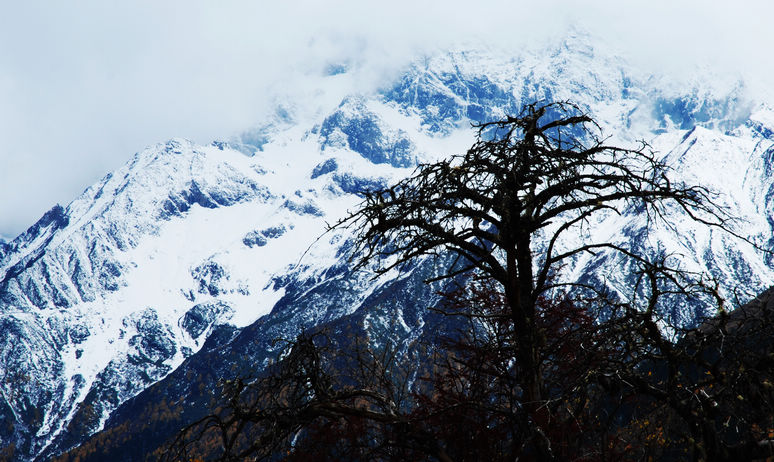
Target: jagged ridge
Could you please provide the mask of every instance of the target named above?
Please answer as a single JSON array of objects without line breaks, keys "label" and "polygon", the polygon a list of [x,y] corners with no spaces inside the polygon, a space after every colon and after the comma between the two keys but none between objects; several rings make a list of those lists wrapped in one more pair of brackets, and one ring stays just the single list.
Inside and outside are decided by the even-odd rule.
[{"label": "jagged ridge", "polygon": [[[472,142],[469,124],[512,113],[534,99],[572,99],[593,114],[618,143],[645,136],[687,180],[709,184],[726,193],[728,205],[742,214],[749,237],[765,246],[772,246],[772,165],[774,117],[767,107],[755,109],[740,97],[740,86],[719,95],[697,88],[671,93],[590,45],[585,38],[573,36],[547,51],[514,56],[491,50],[453,51],[418,60],[392,85],[374,94],[352,95],[314,119],[295,119],[285,114],[282,125],[243,140],[235,150],[225,142],[201,147],[180,139],[145,150],[65,207],[57,207],[0,251],[0,310],[3,389],[0,417],[10,424],[0,435],[3,445],[14,444],[18,460],[55,453],[78,444],[101,427],[115,408],[176,369],[188,357],[188,366],[170,375],[162,389],[170,401],[197,394],[176,381],[210,364],[208,387],[230,366],[226,359],[239,352],[250,357],[245,365],[262,364],[270,354],[269,341],[321,323],[352,322],[392,327],[378,331],[402,343],[422,335],[430,296],[418,306],[416,297],[405,297],[385,312],[375,300],[388,300],[402,291],[431,294],[420,283],[426,268],[410,278],[371,280],[365,275],[349,275],[340,260],[347,235],[326,235],[300,258],[329,222],[357,202],[359,191],[384,185],[409,173],[416,162],[463,150]],[[688,267],[715,272],[730,290],[739,286],[752,295],[774,281],[769,261],[763,254],[721,235],[694,231],[676,211],[674,221],[681,234],[665,229],[645,234],[644,224],[634,210],[602,219],[593,230],[600,237],[648,246],[649,251],[682,254]],[[625,264],[604,253],[579,259],[567,277],[597,277],[622,290],[629,283]],[[689,323],[695,314],[675,306],[673,317]],[[260,151],[245,147],[260,137]],[[217,347],[223,364],[211,365]],[[121,426],[118,416],[108,426]]]}]

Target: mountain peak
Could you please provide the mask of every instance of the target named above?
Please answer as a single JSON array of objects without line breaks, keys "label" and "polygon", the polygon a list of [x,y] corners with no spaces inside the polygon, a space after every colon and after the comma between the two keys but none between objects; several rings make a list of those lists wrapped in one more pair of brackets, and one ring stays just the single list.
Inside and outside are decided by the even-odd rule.
[{"label": "mountain peak", "polygon": [[[347,252],[347,233],[322,235],[327,225],[358,204],[363,190],[383,187],[409,174],[417,163],[464,152],[475,139],[471,125],[518,113],[524,104],[539,100],[571,100],[590,113],[618,145],[631,146],[634,139],[648,139],[676,169],[679,179],[703,180],[736,201],[749,224],[750,236],[772,236],[771,223],[754,215],[770,214],[771,180],[749,173],[774,166],[769,150],[774,118],[768,106],[746,113],[741,90],[722,95],[684,88],[682,92],[664,91],[657,78],[644,78],[618,57],[597,47],[583,30],[574,30],[550,51],[515,53],[483,48],[449,49],[416,59],[395,81],[374,92],[351,92],[344,98],[295,104],[281,98],[271,119],[236,143],[215,142],[204,147],[184,139],[172,139],[138,152],[125,165],[101,179],[65,207],[55,206],[24,234],[0,247],[0,321],[13,328],[14,335],[0,340],[0,351],[14,355],[8,364],[32,377],[22,397],[5,400],[0,416],[15,424],[14,436],[0,435],[0,442],[22,441],[26,457],[33,457],[47,445],[63,449],[97,431],[121,403],[172,372],[201,349],[212,333],[225,332],[213,348],[228,349],[233,341],[267,346],[273,338],[289,338],[300,329],[346,318],[353,322],[371,322],[382,303],[393,309],[392,298],[402,299],[394,314],[402,329],[388,334],[408,343],[424,327],[426,300],[417,301],[408,289],[424,291],[421,280],[433,276],[430,262],[424,275],[390,274],[394,280],[371,280],[371,274],[351,274],[341,256]],[[627,213],[607,219],[591,231],[686,256],[686,265],[699,271],[712,269],[730,292],[737,284],[753,292],[774,280],[771,268],[756,250],[688,228],[679,237],[665,231],[642,238],[641,222]],[[579,260],[569,274],[587,275],[599,267],[617,268],[605,284],[627,284],[625,269],[600,255]],[[250,347],[252,366],[268,361],[269,347]],[[28,406],[45,410],[42,418],[21,411]],[[687,310],[671,314],[689,319],[694,314]],[[681,214],[669,218],[681,224]],[[348,77],[340,73],[325,79]]]}]

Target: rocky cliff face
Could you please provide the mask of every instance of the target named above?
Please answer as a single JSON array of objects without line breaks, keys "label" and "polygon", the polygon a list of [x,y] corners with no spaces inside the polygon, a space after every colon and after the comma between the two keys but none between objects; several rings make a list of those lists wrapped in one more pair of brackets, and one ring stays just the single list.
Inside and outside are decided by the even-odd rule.
[{"label": "rocky cliff face", "polygon": [[[395,81],[375,93],[350,95],[331,107],[322,106],[310,116],[283,113],[282,122],[245,136],[238,144],[217,142],[203,147],[180,139],[146,149],[64,207],[56,205],[25,233],[0,246],[0,446],[13,447],[15,460],[41,459],[76,445],[105,426],[117,428],[155,399],[190,403],[184,415],[193,415],[196,401],[203,397],[189,377],[209,377],[208,388],[219,378],[258,367],[272,355],[271,341],[313,326],[354,324],[374,340],[406,345],[425,334],[433,317],[425,309],[433,303],[433,289],[420,281],[443,269],[443,261],[432,261],[374,280],[368,272],[351,273],[346,262],[347,232],[322,234],[326,227],[358,202],[360,191],[386,185],[410,173],[415,164],[467,149],[473,140],[470,124],[517,112],[525,102],[570,99],[589,111],[618,145],[645,138],[674,167],[676,178],[717,188],[721,198],[741,219],[738,230],[761,247],[774,248],[774,111],[745,99],[743,85],[720,89],[698,83],[695,87],[676,89],[666,80],[630,68],[621,60],[594,47],[585,37],[573,36],[539,53],[508,54],[491,50],[456,50],[418,59]],[[596,236],[637,246],[647,252],[679,256],[685,267],[717,275],[727,292],[750,298],[774,281],[771,257],[730,236],[696,227],[677,209],[669,219],[670,225],[650,230],[635,209],[605,216],[589,231]],[[610,254],[579,257],[566,277],[595,278],[623,291],[631,282],[631,266]],[[701,307],[674,306],[669,316],[689,324]],[[133,400],[140,392],[163,379],[161,383]]]}]

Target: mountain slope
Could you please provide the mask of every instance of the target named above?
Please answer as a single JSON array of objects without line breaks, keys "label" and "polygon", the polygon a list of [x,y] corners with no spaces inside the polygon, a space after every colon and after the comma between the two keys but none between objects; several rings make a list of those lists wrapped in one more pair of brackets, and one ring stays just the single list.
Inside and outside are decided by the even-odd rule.
[{"label": "mountain slope", "polygon": [[[718,188],[725,202],[742,216],[745,237],[771,249],[774,230],[773,198],[774,111],[745,101],[740,84],[719,90],[701,85],[677,91],[658,78],[632,71],[623,61],[594,47],[587,38],[573,34],[550,49],[516,55],[484,49],[443,52],[414,61],[397,80],[374,93],[349,95],[333,105],[292,109],[238,142],[199,146],[181,139],[151,147],[86,191],[66,207],[57,206],[0,251],[0,342],[2,386],[0,441],[13,449],[16,459],[44,458],[79,444],[106,424],[109,432],[149,409],[161,398],[181,406],[183,417],[197,415],[207,394],[197,388],[214,389],[218,378],[249,370],[272,357],[271,341],[315,326],[353,323],[376,339],[384,335],[403,345],[425,334],[435,289],[420,283],[429,274],[443,270],[443,262],[427,262],[403,274],[394,273],[374,280],[368,272],[350,274],[345,260],[347,233],[322,234],[325,228],[357,203],[359,191],[385,185],[410,173],[415,163],[466,149],[473,142],[469,124],[516,112],[522,104],[537,99],[571,99],[590,112],[617,144],[629,145],[643,137],[664,155],[677,177]],[[686,267],[718,275],[728,295],[741,288],[741,297],[751,297],[774,281],[771,260],[751,246],[721,234],[701,231],[676,210],[670,220],[674,226],[649,231],[635,209],[602,218],[592,230],[595,236],[641,246],[647,253],[677,254]],[[624,293],[632,271],[604,271],[629,265],[606,253],[579,258],[566,277],[597,278]],[[689,324],[701,307],[673,307],[672,317]],[[108,420],[112,412],[129,399],[129,404]],[[133,400],[137,394],[160,380],[159,384]]]}]

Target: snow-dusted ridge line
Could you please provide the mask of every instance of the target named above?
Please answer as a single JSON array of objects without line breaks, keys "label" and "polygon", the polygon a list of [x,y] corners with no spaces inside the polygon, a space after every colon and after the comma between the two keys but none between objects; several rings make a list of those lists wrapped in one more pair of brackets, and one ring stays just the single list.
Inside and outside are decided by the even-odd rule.
[{"label": "snow-dusted ridge line", "polygon": [[[24,323],[42,328],[51,324],[58,326],[60,340],[30,347],[30,351],[44,347],[53,361],[45,368],[55,375],[28,388],[31,395],[43,391],[61,398],[39,403],[48,408],[32,442],[31,453],[43,451],[64,430],[77,411],[76,406],[92,390],[112,380],[105,371],[125,369],[133,357],[149,355],[162,363],[138,367],[154,381],[162,378],[202,345],[204,338],[194,339],[180,324],[189,309],[217,300],[233,308],[226,319],[212,319],[204,334],[216,323],[227,322],[243,327],[268,312],[285,291],[272,282],[275,275],[294,270],[303,251],[323,232],[326,219],[334,220],[360,199],[354,194],[345,194],[334,178],[368,179],[375,174],[384,182],[410,171],[374,164],[346,149],[321,149],[317,139],[305,135],[303,139],[285,140],[249,157],[222,144],[201,147],[184,140],[173,140],[138,153],[126,166],[110,174],[58,213],[67,218],[67,224],[49,234],[43,229],[16,243],[41,254],[25,274],[10,279],[2,289],[10,302],[2,304],[4,318],[14,313],[34,313],[37,320]],[[170,347],[157,358],[152,344],[149,351],[137,319],[147,317],[158,324]],[[117,403],[94,403],[101,409],[91,431],[98,430],[114,406],[151,383],[128,374],[123,381],[137,384],[120,391]],[[304,257],[304,268],[325,267],[336,263],[335,247],[327,247],[321,252],[314,249]],[[259,247],[244,245],[247,233],[279,227],[285,231]],[[99,287],[91,280],[79,286],[79,266],[90,265],[94,277],[99,268],[113,268]],[[337,158],[337,173],[310,180],[310,172],[323,158]],[[52,409],[50,403],[67,401],[73,393],[77,398],[68,409]],[[26,256],[20,253],[5,262],[9,268]],[[74,327],[86,332],[85,338],[73,338]],[[33,287],[35,297],[28,297],[25,288]],[[7,369],[23,367],[17,363]]]},{"label": "snow-dusted ridge line", "polygon": [[[65,449],[100,428],[117,405],[164,377],[201,348],[215,325],[225,323],[244,328],[271,311],[287,293],[311,294],[341,275],[330,269],[342,264],[337,255],[347,235],[321,235],[326,227],[359,203],[358,188],[390,183],[411,173],[414,164],[467,150],[473,139],[470,124],[513,112],[534,99],[572,99],[596,117],[614,144],[629,145],[646,138],[683,179],[717,188],[730,207],[740,212],[750,238],[773,248],[774,171],[774,110],[742,101],[735,86],[727,93],[689,89],[682,93],[662,90],[658,79],[635,73],[619,58],[601,52],[578,36],[545,52],[513,56],[490,50],[456,50],[417,60],[397,81],[376,92],[334,100],[325,94],[319,101],[287,102],[293,113],[270,124],[260,134],[260,150],[249,149],[250,136],[232,144],[217,142],[203,147],[180,138],[145,149],[66,206],[56,208],[34,228],[3,245],[0,257],[0,322],[5,330],[0,342],[0,390],[9,412],[0,416],[18,423],[11,434],[0,433],[0,445],[17,444],[21,460],[30,459],[50,446]],[[639,236],[642,223],[634,216],[609,216],[594,228],[595,237],[630,242],[642,241],[686,256],[685,266],[701,271],[711,266],[730,288],[740,285],[753,294],[774,282],[771,263],[755,250],[697,228],[677,214],[673,222],[683,231],[679,239],[665,229]],[[406,276],[394,272],[375,282],[365,276],[353,280],[349,304],[332,313],[310,311],[304,319],[316,320],[348,314],[377,291],[385,278]],[[581,278],[613,256],[581,257],[567,274]],[[328,78],[334,88],[347,82],[346,73]],[[19,370],[33,379],[20,384],[10,379]],[[414,336],[401,313],[395,314],[408,338]],[[624,289],[627,278],[610,276],[609,284]],[[87,406],[97,416],[88,420]],[[12,389],[29,403],[11,394]]]}]

